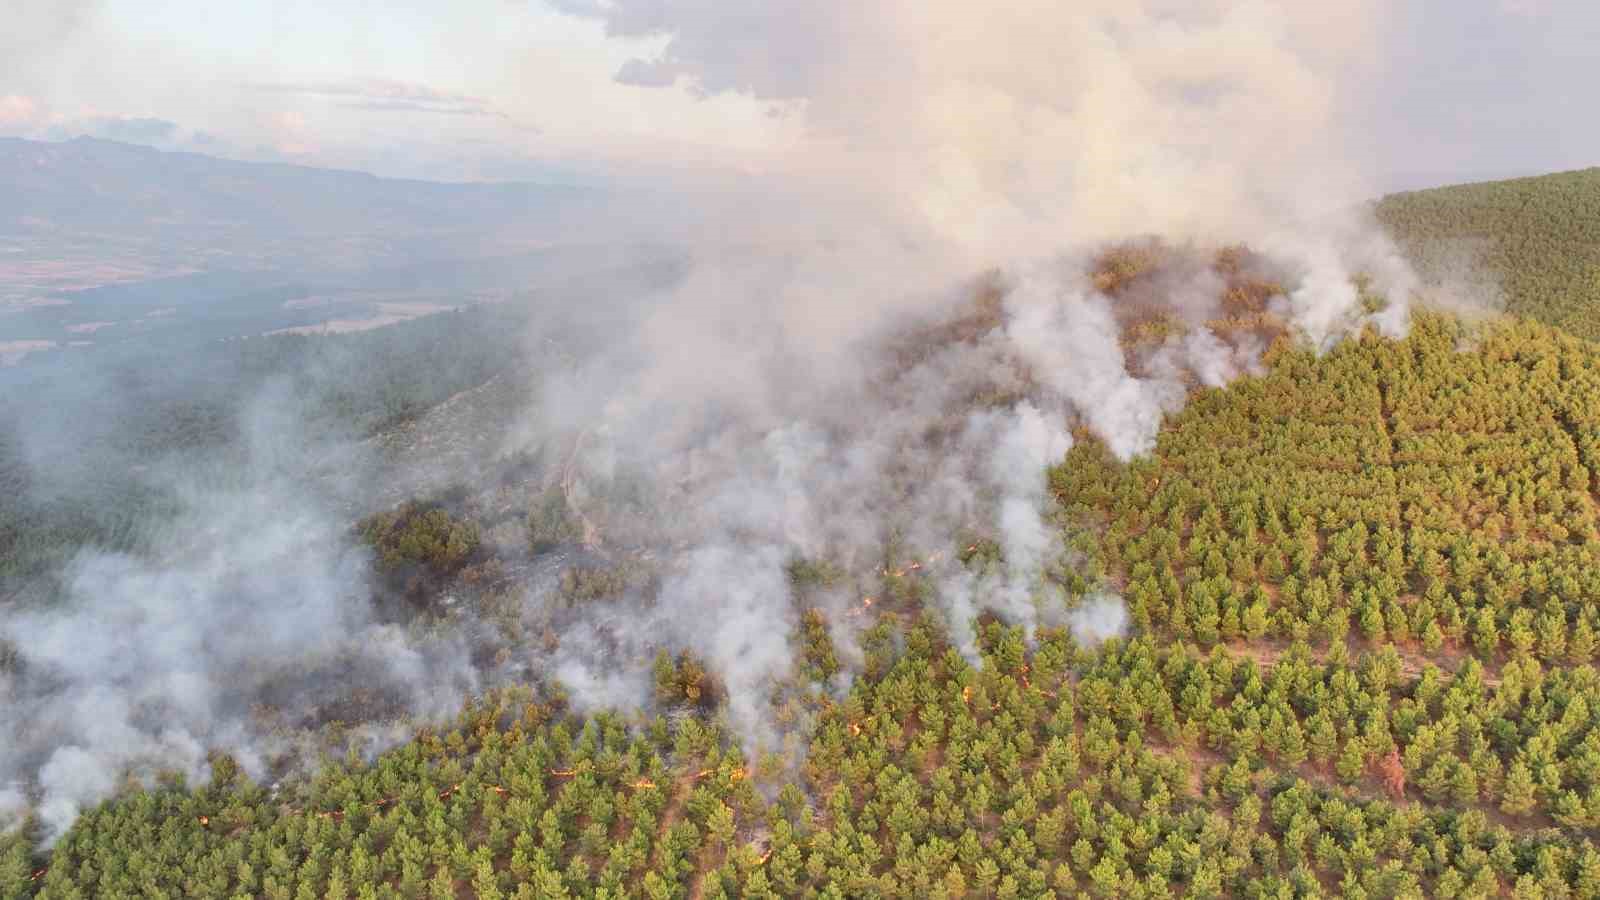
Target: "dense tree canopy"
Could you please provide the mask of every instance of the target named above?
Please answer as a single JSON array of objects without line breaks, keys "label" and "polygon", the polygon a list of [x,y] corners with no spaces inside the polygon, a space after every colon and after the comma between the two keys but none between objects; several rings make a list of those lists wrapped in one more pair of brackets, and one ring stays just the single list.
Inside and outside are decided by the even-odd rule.
[{"label": "dense tree canopy", "polygon": [[[1050,628],[1029,641],[1021,629],[985,616],[978,667],[953,650],[936,619],[903,602],[862,626],[863,673],[842,696],[811,688],[839,672],[838,646],[812,594],[839,576],[825,561],[796,561],[789,574],[801,623],[793,684],[773,692],[805,753],[750,761],[716,715],[721,690],[699,660],[683,655],[656,660],[656,719],[575,715],[555,688],[496,692],[465,710],[453,728],[430,731],[373,759],[329,760],[315,778],[264,789],[220,756],[207,787],[168,782],[135,789],[87,814],[46,855],[35,828],[8,837],[0,854],[0,891],[7,896],[525,897],[1570,896],[1600,896],[1600,676],[1596,672],[1600,349],[1541,325],[1515,321],[1477,326],[1421,314],[1407,340],[1353,339],[1320,356],[1279,342],[1266,375],[1195,395],[1148,456],[1123,465],[1085,439],[1049,474],[1063,528],[1099,535],[1084,576],[1119,590],[1131,611],[1133,633],[1091,649]],[[468,524],[415,503],[368,524],[385,557],[456,564]],[[559,536],[561,509],[541,494],[531,520]]]},{"label": "dense tree canopy", "polygon": [[1509,311],[1547,322],[1589,339],[1600,338],[1600,309],[1593,300],[1600,291],[1600,167],[1543,176],[1455,186],[1391,195],[1376,205],[1376,215],[1428,277],[1480,287],[1483,296],[1503,298]]}]

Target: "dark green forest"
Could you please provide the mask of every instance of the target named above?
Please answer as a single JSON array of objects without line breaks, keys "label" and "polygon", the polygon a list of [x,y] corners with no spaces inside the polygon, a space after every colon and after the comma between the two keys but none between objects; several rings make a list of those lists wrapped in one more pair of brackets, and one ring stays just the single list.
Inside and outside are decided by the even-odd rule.
[{"label": "dark green forest", "polygon": [[1542,320],[1585,338],[1600,339],[1600,309],[1594,301],[1600,294],[1600,167],[1541,176],[1454,186],[1390,195],[1376,205],[1376,215],[1427,278],[1478,285],[1486,296],[1501,296],[1509,312]]}]

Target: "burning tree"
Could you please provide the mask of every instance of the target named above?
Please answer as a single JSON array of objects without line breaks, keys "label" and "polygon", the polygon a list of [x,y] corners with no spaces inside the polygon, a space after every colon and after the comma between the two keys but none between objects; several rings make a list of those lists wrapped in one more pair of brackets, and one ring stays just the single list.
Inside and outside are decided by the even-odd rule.
[{"label": "burning tree", "polygon": [[1387,755],[1379,761],[1379,772],[1383,780],[1386,789],[1393,798],[1397,800],[1403,799],[1406,787],[1406,776],[1398,748],[1392,748]]}]

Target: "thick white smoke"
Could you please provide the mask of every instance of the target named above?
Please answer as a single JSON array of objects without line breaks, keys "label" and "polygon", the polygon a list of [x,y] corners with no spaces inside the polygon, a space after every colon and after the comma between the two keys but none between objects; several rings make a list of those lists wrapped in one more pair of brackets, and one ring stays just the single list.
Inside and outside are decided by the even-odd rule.
[{"label": "thick white smoke", "polygon": [[836,0],[778,0],[733,11],[714,0],[554,0],[555,7],[598,19],[615,35],[666,38],[658,59],[633,61],[618,74],[633,83],[748,95],[770,102],[795,125],[768,164],[787,174],[845,186],[877,208],[893,207],[975,253],[979,264],[1056,251],[1064,240],[1097,240],[1153,232],[1168,235],[1264,235],[1360,199],[1367,179],[1357,164],[1362,136],[1349,125],[1374,89],[1385,7],[1369,0],[1328,9],[1296,0],[1086,0],[1068,5],[1032,0],[983,5],[951,0],[896,0],[867,4]]},{"label": "thick white smoke", "polygon": [[[160,555],[85,550],[63,572],[64,596],[54,605],[10,609],[0,625],[0,638],[17,652],[17,664],[0,671],[0,718],[9,724],[0,753],[1,815],[20,813],[27,793],[51,839],[70,825],[82,808],[112,795],[127,774],[147,778],[164,771],[182,772],[194,783],[209,777],[209,752],[232,752],[248,774],[263,778],[308,755],[299,726],[352,717],[338,711],[353,695],[365,697],[361,717],[381,708],[393,719],[451,716],[478,685],[466,645],[458,636],[419,641],[373,615],[367,553],[353,546],[347,521],[308,491],[303,469],[311,456],[290,449],[306,437],[280,404],[266,400],[251,408],[245,456],[218,471],[170,473],[181,493],[182,512],[152,540]],[[351,728],[351,740],[371,746],[404,738],[386,721]]]},{"label": "thick white smoke", "polygon": [[[875,584],[859,575],[908,561],[876,558],[889,546],[918,560],[948,554],[918,570],[959,648],[976,657],[972,619],[985,608],[1022,625],[1065,624],[1091,642],[1122,633],[1126,616],[1114,595],[1067,598],[1051,571],[1070,565],[1043,476],[1081,426],[1125,460],[1152,449],[1163,417],[1180,408],[1191,384],[1218,385],[1260,368],[1260,341],[1222,339],[1205,325],[1219,313],[1220,278],[1204,264],[1174,271],[1161,288],[1163,308],[1186,326],[1153,351],[1129,357],[1112,297],[1095,287],[1084,252],[1106,240],[1153,234],[1205,248],[1240,240],[1266,252],[1286,290],[1272,310],[1319,348],[1366,324],[1403,334],[1412,279],[1386,241],[1354,212],[1366,192],[1349,120],[1365,93],[1381,6],[1367,0],[1332,11],[1297,2],[1101,0],[1066,5],[1033,0],[992,6],[949,0],[771,2],[734,10],[710,0],[554,0],[558,8],[603,22],[614,35],[663,38],[660,56],[625,64],[618,80],[645,88],[743,94],[769,103],[787,127],[767,157],[751,161],[784,189],[751,190],[738,212],[695,223],[690,276],[650,302],[611,353],[545,396],[535,434],[591,429],[604,436],[606,465],[580,469],[597,496],[620,470],[655,484],[668,517],[652,526],[680,554],[645,614],[604,626],[634,645],[693,649],[728,679],[736,724],[758,745],[768,737],[765,695],[792,670],[795,599],[781,567],[793,558],[828,558],[855,575],[818,604],[857,613]],[[959,337],[895,342],[982,292],[964,279],[993,270],[996,306]],[[960,566],[947,558],[959,534],[991,535],[1005,558],[1000,567]],[[616,687],[615,662],[574,650],[560,661],[574,683]],[[1362,271],[1390,303],[1376,314],[1364,307],[1351,276]]]},{"label": "thick white smoke", "polygon": [[[657,649],[693,651],[725,682],[730,721],[754,748],[778,746],[770,701],[776,686],[793,674],[800,604],[785,568],[797,559],[830,561],[848,574],[843,583],[805,601],[848,625],[863,625],[887,605],[880,589],[890,579],[916,579],[962,653],[978,662],[974,619],[986,609],[1024,627],[1067,626],[1088,643],[1123,634],[1127,619],[1119,598],[1104,592],[1070,597],[1056,574],[1073,566],[1046,482],[1046,468],[1062,460],[1079,425],[1125,461],[1152,449],[1164,416],[1179,409],[1192,384],[1220,384],[1259,367],[1260,342],[1223,340],[1200,324],[1219,315],[1221,281],[1209,270],[1185,276],[1170,307],[1198,325],[1137,361],[1126,351],[1110,297],[1094,289],[1086,255],[1023,264],[1013,274],[908,298],[851,292],[837,252],[796,249],[752,284],[748,257],[728,266],[710,257],[685,281],[643,305],[651,313],[572,377],[548,383],[540,409],[554,414],[520,433],[584,435],[573,460],[579,505],[593,503],[601,544],[619,557],[648,550],[664,571],[659,591],[596,605],[562,640],[549,662],[583,708],[649,703],[649,663]],[[858,325],[813,355],[787,318],[809,309],[821,283],[853,299]],[[999,545],[1001,565],[964,565],[954,560],[963,535],[983,535]],[[621,515],[606,515],[603,498],[641,481],[652,500]],[[1338,319],[1345,327],[1370,320],[1353,307]],[[1290,307],[1299,283],[1277,301]]]}]

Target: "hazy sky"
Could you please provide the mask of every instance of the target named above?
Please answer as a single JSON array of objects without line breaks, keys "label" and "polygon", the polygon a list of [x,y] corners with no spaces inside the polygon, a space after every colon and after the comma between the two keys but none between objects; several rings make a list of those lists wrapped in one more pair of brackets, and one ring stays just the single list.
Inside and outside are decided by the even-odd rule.
[{"label": "hazy sky", "polygon": [[[700,166],[755,167],[814,125],[801,109],[829,64],[833,30],[881,27],[871,16],[819,14],[830,3],[789,0],[285,0],[233,4],[200,0],[10,0],[0,41],[0,134],[58,139],[84,133],[245,158],[291,159],[402,175],[456,179],[522,177],[640,178]],[[1599,165],[1600,4],[1592,0],[1398,0],[1385,6],[1360,78],[1351,77],[1338,126],[1374,179],[1384,185]],[[886,66],[906,32],[884,30]],[[1194,6],[1172,1],[1174,19]]]}]

